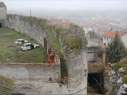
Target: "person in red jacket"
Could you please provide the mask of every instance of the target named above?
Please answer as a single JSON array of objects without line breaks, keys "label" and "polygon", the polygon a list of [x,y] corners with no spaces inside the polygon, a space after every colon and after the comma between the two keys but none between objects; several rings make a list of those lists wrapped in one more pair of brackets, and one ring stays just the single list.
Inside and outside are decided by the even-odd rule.
[{"label": "person in red jacket", "polygon": [[55,64],[55,52],[50,49],[48,51],[48,64],[51,65]]}]

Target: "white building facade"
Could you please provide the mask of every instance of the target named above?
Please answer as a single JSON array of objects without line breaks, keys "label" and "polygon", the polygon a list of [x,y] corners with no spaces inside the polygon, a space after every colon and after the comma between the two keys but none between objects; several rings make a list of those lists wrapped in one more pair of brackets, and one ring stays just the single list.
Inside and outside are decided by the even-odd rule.
[{"label": "white building facade", "polygon": [[112,40],[112,38],[110,37],[104,36],[103,39],[103,45],[104,43],[107,47],[109,43],[110,44]]}]

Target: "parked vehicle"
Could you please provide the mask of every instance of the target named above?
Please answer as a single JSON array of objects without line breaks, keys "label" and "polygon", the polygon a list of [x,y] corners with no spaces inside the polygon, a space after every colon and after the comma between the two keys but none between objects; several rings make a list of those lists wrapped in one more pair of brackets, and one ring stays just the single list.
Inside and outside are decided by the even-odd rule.
[{"label": "parked vehicle", "polygon": [[34,47],[32,43],[24,43],[23,47],[22,45],[21,48],[24,52],[25,51],[33,49]]},{"label": "parked vehicle", "polygon": [[41,46],[39,44],[35,43],[33,43],[33,44],[28,41],[29,40],[22,39],[18,39],[15,41],[15,45],[16,44],[21,46],[21,50],[25,51],[30,50],[35,48],[39,48]]},{"label": "parked vehicle", "polygon": [[28,43],[28,40],[24,40],[24,43]]},{"label": "parked vehicle", "polygon": [[127,95],[127,84],[123,84],[122,86],[121,95]]},{"label": "parked vehicle", "polygon": [[14,42],[16,43],[14,44],[21,45],[24,43],[24,39],[18,39]]},{"label": "parked vehicle", "polygon": [[39,48],[39,44],[34,43],[34,45],[33,43],[34,48]]}]

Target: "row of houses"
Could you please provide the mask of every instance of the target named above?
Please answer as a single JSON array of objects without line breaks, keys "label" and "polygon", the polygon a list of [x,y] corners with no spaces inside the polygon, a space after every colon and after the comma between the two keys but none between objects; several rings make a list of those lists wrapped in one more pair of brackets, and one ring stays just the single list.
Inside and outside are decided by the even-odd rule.
[{"label": "row of houses", "polygon": [[109,43],[110,44],[112,40],[113,40],[116,35],[119,35],[121,39],[125,46],[126,48],[127,46],[127,42],[126,44],[127,38],[127,32],[118,32],[114,31],[111,31],[103,33],[103,42],[107,47]]},{"label": "row of houses", "polygon": [[101,46],[103,45],[108,46],[108,44],[110,44],[116,35],[119,35],[121,39],[125,46],[126,48],[127,46],[127,42],[126,44],[127,40],[127,32],[120,32],[114,31],[100,32],[93,30],[95,29],[89,28],[84,30],[86,31],[86,36],[89,43],[88,45],[90,45],[91,42],[94,43],[95,46],[97,44]]},{"label": "row of houses", "polygon": [[[99,63],[103,62],[101,63],[104,63],[102,58],[103,58],[102,54],[105,48],[112,42],[116,35],[119,35],[121,39],[121,40],[123,43],[126,49],[127,47],[127,32],[118,32],[114,31],[102,32],[97,32],[93,29],[85,29],[85,32],[88,43],[87,46],[87,54],[88,52],[87,56],[88,55],[87,57],[88,63]],[[100,58],[101,60],[101,62],[100,62]]]}]

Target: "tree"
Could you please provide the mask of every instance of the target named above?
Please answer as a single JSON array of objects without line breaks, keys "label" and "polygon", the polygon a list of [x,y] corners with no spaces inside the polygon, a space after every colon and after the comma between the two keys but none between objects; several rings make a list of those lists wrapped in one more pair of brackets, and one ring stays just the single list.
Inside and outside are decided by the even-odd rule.
[{"label": "tree", "polygon": [[[56,48],[57,50],[57,54],[59,55],[60,59],[60,68],[61,78],[61,82],[65,84],[69,83],[68,82],[68,67],[66,61],[64,52],[63,43],[61,39],[60,40],[60,36],[58,32],[57,34],[58,42],[58,48]],[[58,49],[59,49],[59,50],[58,51]]]},{"label": "tree", "polygon": [[[61,81],[63,84],[67,84],[68,83],[68,79],[69,75],[68,72],[69,70],[68,65],[66,61],[68,60],[67,57],[70,53],[74,52],[78,53],[75,51],[80,51],[82,44],[83,42],[84,47],[87,42],[85,37],[84,39],[84,35],[83,37],[81,33],[81,37],[76,35],[77,34],[74,34],[72,33],[73,29],[76,29],[74,28],[70,28],[66,30],[67,29],[63,30],[62,28],[57,29],[59,28],[51,27],[51,31],[49,32],[47,32],[48,38],[48,42],[50,45],[50,47],[54,49],[56,54],[59,56],[60,60],[60,72],[61,76],[60,74],[61,78],[60,76]],[[84,33],[83,30],[81,30],[78,32]],[[67,35],[64,34],[67,33]],[[75,28],[77,29],[77,27]]]},{"label": "tree", "polygon": [[114,39],[113,40],[109,45],[109,47],[108,45],[106,52],[107,50],[107,61],[113,63],[118,62],[127,55],[127,53],[123,43],[121,40],[119,35],[117,34],[116,34]]},{"label": "tree", "polygon": [[61,76],[60,74],[61,78],[59,79],[61,79],[61,83],[67,84],[68,80],[68,67],[66,62],[64,50],[64,46],[62,40],[59,38],[61,38],[59,32],[55,33],[57,32],[52,31],[52,32],[49,33],[48,31],[48,38],[50,42],[49,42],[51,47],[55,50],[56,54],[60,57],[60,72]]}]

